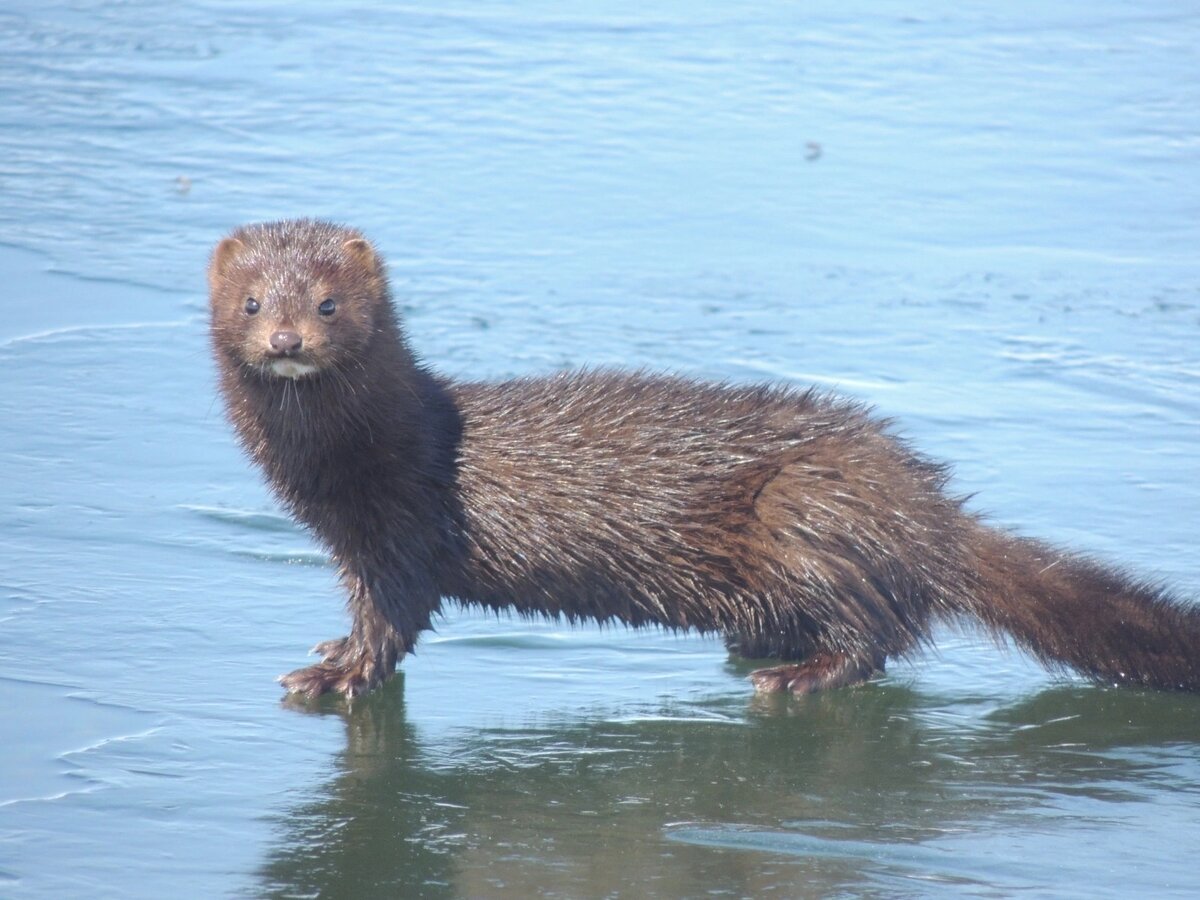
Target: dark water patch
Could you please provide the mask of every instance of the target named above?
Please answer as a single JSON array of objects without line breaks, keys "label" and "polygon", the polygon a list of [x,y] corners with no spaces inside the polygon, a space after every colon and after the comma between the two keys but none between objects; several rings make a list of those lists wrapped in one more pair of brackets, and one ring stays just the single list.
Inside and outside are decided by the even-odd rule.
[{"label": "dark water patch", "polygon": [[210,520],[235,526],[241,530],[288,534],[294,536],[301,533],[301,529],[288,517],[282,514],[217,507],[209,507],[185,504],[181,508]]},{"label": "dark water patch", "polygon": [[316,567],[329,567],[332,563],[327,555],[311,546],[297,547],[296,542],[307,540],[304,531],[291,520],[283,515],[217,507],[207,507],[183,504],[182,509],[208,522],[230,527],[222,528],[220,536],[212,532],[198,530],[180,534],[173,541],[193,547],[244,558],[270,563]]},{"label": "dark water patch", "polygon": [[330,560],[323,554],[315,551],[287,550],[272,551],[264,550],[247,549],[231,551],[236,555],[265,562],[316,567],[330,567]]},{"label": "dark water patch", "polygon": [[510,633],[493,633],[485,635],[475,635],[439,637],[434,639],[437,643],[459,645],[464,647],[497,648],[546,651],[555,649],[570,640],[568,636],[560,634],[532,634],[525,632],[512,632]]},{"label": "dark water patch", "polygon": [[[759,830],[752,827],[728,824],[712,825],[682,823],[669,825],[665,831],[667,839],[698,846],[741,851],[753,851],[805,858],[813,863],[836,861],[851,863],[859,870],[870,869],[948,886],[985,886],[970,874],[984,867],[982,860],[949,853],[930,846],[863,841],[839,837],[828,837],[801,831]],[[1025,871],[1022,876],[1028,880],[1026,887],[1039,883],[1032,872]]]}]

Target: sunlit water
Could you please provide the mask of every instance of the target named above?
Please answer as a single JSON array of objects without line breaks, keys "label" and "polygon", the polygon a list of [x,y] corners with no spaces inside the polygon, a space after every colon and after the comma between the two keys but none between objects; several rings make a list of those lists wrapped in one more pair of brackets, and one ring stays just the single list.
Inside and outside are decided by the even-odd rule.
[{"label": "sunlit water", "polygon": [[1200,887],[1200,699],[1107,689],[1056,677],[971,635],[943,634],[939,650],[863,688],[800,700],[757,701],[718,641],[449,613],[389,687],[348,709],[336,700],[305,710],[282,704],[273,677],[302,663],[304,649],[345,629],[334,577],[311,542],[282,516],[234,446],[215,399],[205,337],[203,266],[211,243],[237,222],[298,214],[330,217],[362,226],[386,252],[415,344],[442,371],[495,378],[582,364],[643,366],[720,379],[816,382],[872,401],[925,450],[956,462],[957,487],[1002,523],[1118,561],[1200,595],[1200,15],[1177,3],[1003,4],[958,2],[912,8],[890,3],[462,3],[446,9],[301,3],[8,3],[0,15],[0,451],[0,895],[24,897],[301,896],[1194,896]]}]

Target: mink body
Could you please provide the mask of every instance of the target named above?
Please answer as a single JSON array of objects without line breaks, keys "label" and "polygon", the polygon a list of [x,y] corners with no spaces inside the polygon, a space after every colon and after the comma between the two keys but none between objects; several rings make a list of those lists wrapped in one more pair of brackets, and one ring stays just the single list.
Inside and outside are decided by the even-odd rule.
[{"label": "mink body", "polygon": [[1200,610],[1095,561],[986,526],[946,490],[947,470],[915,452],[861,405],[814,391],[715,385],[666,376],[587,371],[490,383],[463,383],[439,377],[414,359],[395,313],[381,257],[359,232],[321,222],[298,220],[240,227],[215,248],[209,269],[212,343],[226,405],[240,441],[288,509],[327,547],[339,568],[352,620],[350,635],[317,645],[322,661],[280,679],[290,693],[359,695],[389,678],[447,598],[496,610],[720,633],[741,656],[782,661],[751,676],[758,690],[812,691],[861,681],[925,642],[936,619],[968,619],[1012,638],[1051,667],[1068,666],[1098,681],[1200,691]]}]

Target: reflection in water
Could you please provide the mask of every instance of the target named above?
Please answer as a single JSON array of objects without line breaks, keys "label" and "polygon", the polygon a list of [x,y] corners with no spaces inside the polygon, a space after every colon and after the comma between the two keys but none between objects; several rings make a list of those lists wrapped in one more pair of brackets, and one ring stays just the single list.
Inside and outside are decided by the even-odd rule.
[{"label": "reflection in water", "polygon": [[332,698],[310,701],[289,697],[284,703],[315,715],[340,715],[346,723],[347,747],[337,762],[340,775],[324,789],[314,792],[316,800],[286,812],[279,848],[263,869],[264,892],[271,896],[365,897],[370,896],[450,896],[458,854],[462,851],[462,822],[466,808],[458,798],[466,793],[452,771],[440,770],[425,759],[405,714],[403,698],[404,673],[400,672],[381,689],[355,702],[351,710]]},{"label": "reflection in water", "polygon": [[441,746],[424,746],[405,714],[400,679],[348,710],[329,699],[296,708],[344,719],[348,738],[337,776],[311,802],[285,813],[273,858],[260,874],[274,896],[701,896],[823,896],[840,892],[926,894],[937,889],[1028,888],[1051,883],[1050,860],[983,860],[959,839],[979,834],[1070,828],[1072,817],[1055,818],[1059,799],[1106,802],[1112,815],[1170,777],[1172,763],[1194,758],[1200,746],[1197,699],[1079,687],[1053,689],[971,720],[963,716],[964,698],[945,699],[889,685],[755,704],[728,698],[667,707],[634,719],[578,718],[455,734]]}]

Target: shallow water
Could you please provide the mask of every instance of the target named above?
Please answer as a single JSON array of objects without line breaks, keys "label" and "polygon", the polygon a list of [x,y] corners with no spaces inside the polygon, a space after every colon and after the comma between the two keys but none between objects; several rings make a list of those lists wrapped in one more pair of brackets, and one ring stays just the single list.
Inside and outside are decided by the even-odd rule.
[{"label": "shallow water", "polygon": [[282,705],[273,677],[345,627],[333,577],[317,548],[280,513],[234,446],[214,394],[205,338],[203,267],[209,247],[226,228],[249,219],[318,214],[363,226],[386,252],[415,344],[444,372],[495,378],[586,363],[664,368],[702,377],[816,383],[870,400],[926,451],[956,462],[957,487],[1004,524],[1110,558],[1200,596],[1196,533],[1200,520],[1200,16],[1175,4],[927,4],[919,14],[895,4],[460,4],[443,11],[381,5],[134,3],[9,3],[0,14],[0,263],[7,287],[0,324],[0,587],[0,895],[24,897],[297,896],[1165,896],[1200,892],[1200,701],[1058,679],[972,635],[943,634],[937,651],[863,688],[795,701],[758,701],[716,640],[516,621],[451,611],[389,687],[357,704]]}]

